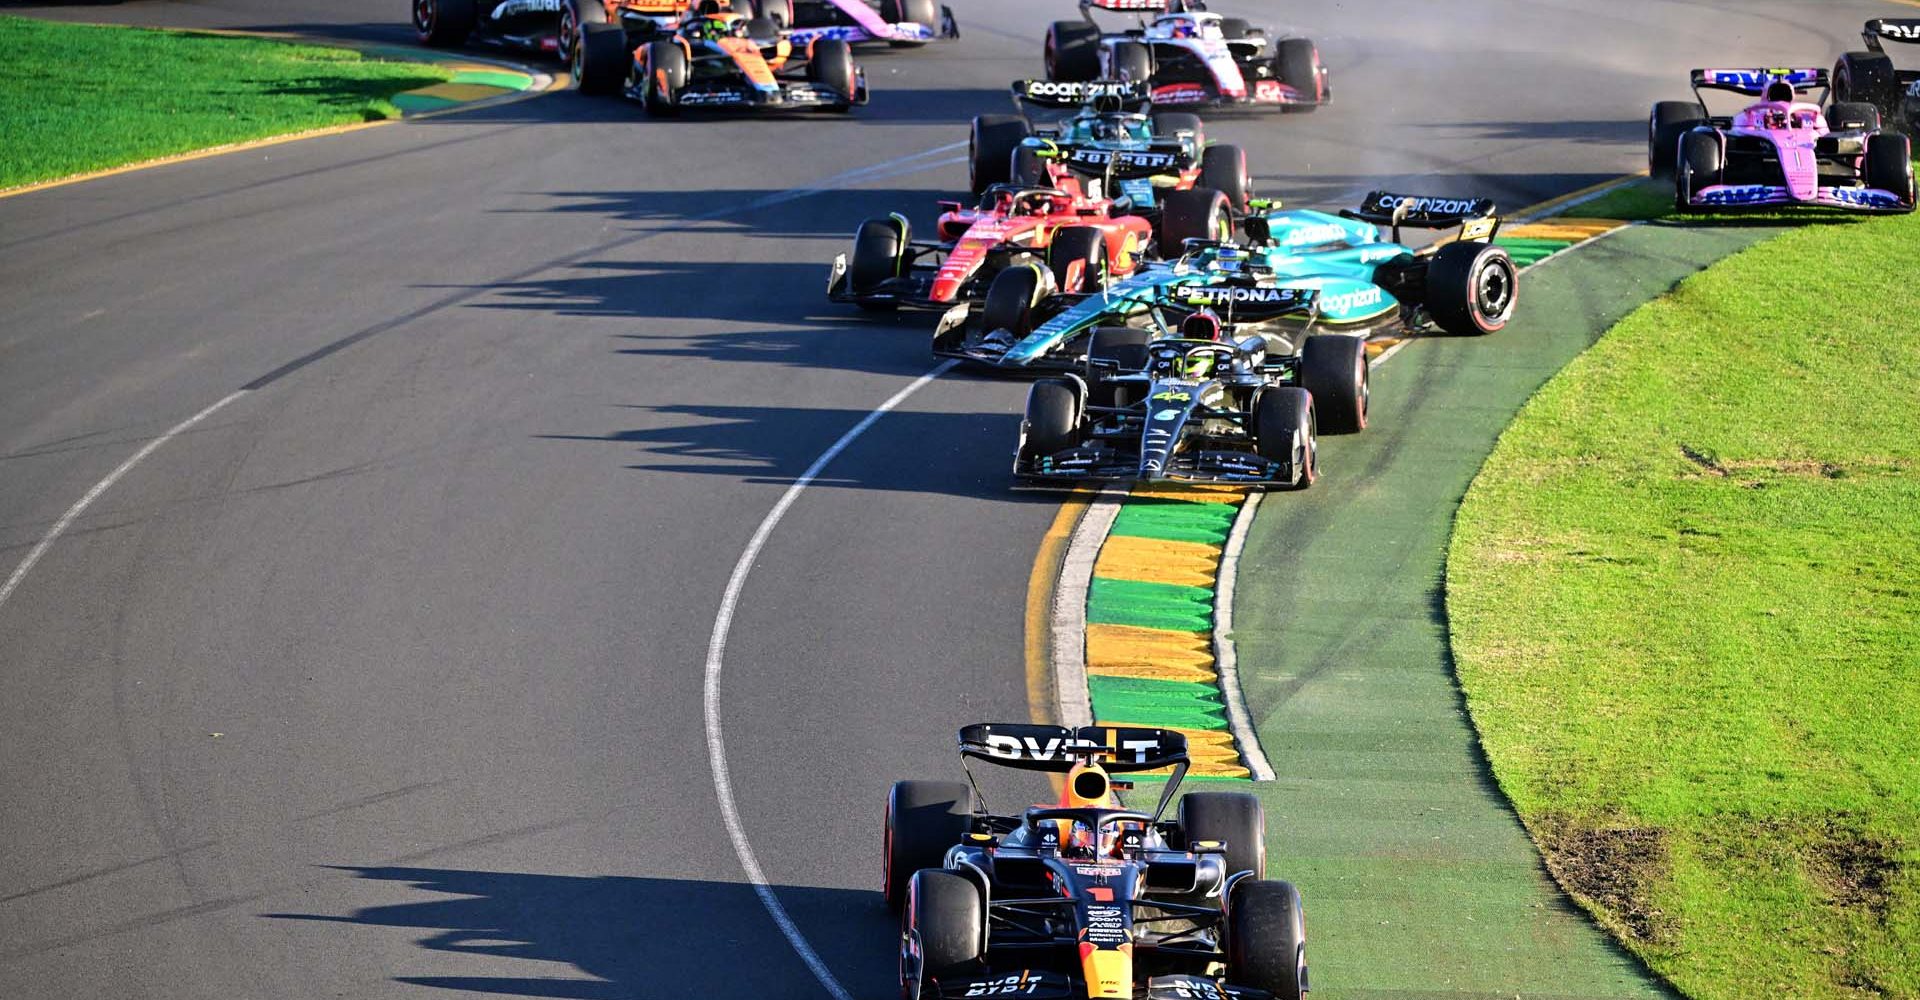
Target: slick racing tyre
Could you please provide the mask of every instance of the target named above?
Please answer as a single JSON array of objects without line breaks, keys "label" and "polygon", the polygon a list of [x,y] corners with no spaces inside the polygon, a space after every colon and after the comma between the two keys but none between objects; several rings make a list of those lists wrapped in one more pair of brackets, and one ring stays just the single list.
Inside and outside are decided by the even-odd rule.
[{"label": "slick racing tyre", "polygon": [[[585,23],[575,32],[570,54],[570,68],[575,87],[580,93],[595,96],[616,93],[628,77],[632,63],[624,29],[616,24]],[[600,9],[596,4],[592,9]]]},{"label": "slick racing tyre", "polygon": [[1112,46],[1110,53],[1110,65],[1107,78],[1127,82],[1150,82],[1154,73],[1154,62],[1151,49],[1147,45],[1135,42],[1121,42]]},{"label": "slick racing tyre", "polygon": [[1367,360],[1365,337],[1340,335],[1318,335],[1307,337],[1303,345],[1300,373],[1301,385],[1313,396],[1321,432],[1336,434],[1356,433],[1367,427],[1370,396],[1370,370]]},{"label": "slick racing tyre", "polygon": [[413,0],[412,9],[413,24],[419,41],[423,44],[434,47],[457,47],[466,42],[476,24],[477,12],[477,0]]},{"label": "slick racing tyre", "polygon": [[[790,29],[794,23],[794,15],[793,0],[734,0],[734,9],[749,19],[764,18],[773,21],[780,30]],[[742,9],[742,4],[746,4],[748,9]]]},{"label": "slick racing tyre", "polygon": [[806,69],[809,79],[826,87],[842,97],[846,103],[827,106],[826,110],[843,112],[848,110],[856,96],[857,74],[850,43],[840,39],[817,39],[812,46],[812,54]]},{"label": "slick racing tyre", "polygon": [[1833,103],[1826,109],[1825,116],[1830,132],[1878,132],[1882,124],[1882,118],[1877,108],[1870,103],[1855,101]]},{"label": "slick racing tyre", "polygon": [[1100,32],[1097,26],[1081,21],[1056,21],[1050,25],[1045,38],[1044,61],[1048,80],[1056,82],[1093,81],[1100,75]]},{"label": "slick racing tyre", "polygon": [[[1305,100],[1319,102],[1325,99],[1322,89],[1322,72],[1317,48],[1310,39],[1290,38],[1279,41],[1275,57],[1274,70],[1281,81],[1298,92]],[[1315,110],[1315,104],[1288,105],[1285,110],[1305,113]]]},{"label": "slick racing tyre", "polygon": [[1210,188],[1197,187],[1186,191],[1170,190],[1164,195],[1157,237],[1160,255],[1167,258],[1179,257],[1186,239],[1221,240],[1231,239],[1233,227],[1231,207],[1225,194]]},{"label": "slick racing tyre", "polygon": [[1226,960],[1228,982],[1268,992],[1277,1000],[1300,1000],[1308,986],[1304,910],[1298,890],[1289,882],[1246,879],[1234,885],[1227,907]]},{"label": "slick racing tyre", "polygon": [[1193,132],[1193,140],[1196,151],[1206,149],[1206,141],[1204,125],[1199,115],[1185,112],[1154,112],[1151,116],[1151,123],[1154,135],[1172,138],[1181,130]]},{"label": "slick racing tyre", "polygon": [[676,41],[663,39],[647,44],[644,66],[636,65],[636,70],[645,70],[646,79],[639,81],[644,109],[649,116],[668,117],[679,114],[678,95],[686,85],[690,68],[686,53]]},{"label": "slick racing tyre", "polygon": [[[900,274],[902,268],[908,236],[895,218],[866,220],[857,230],[848,272],[848,288],[856,295],[865,295],[874,292],[883,282]],[[861,302],[863,308],[879,309],[892,308],[889,304]]]},{"label": "slick racing tyre", "polygon": [[1223,143],[1204,149],[1197,186],[1216,190],[1223,193],[1234,212],[1247,212],[1252,194],[1251,181],[1245,151],[1237,145]]},{"label": "slick racing tyre", "polygon": [[1906,136],[1892,133],[1879,133],[1867,139],[1864,172],[1864,180],[1869,187],[1880,188],[1896,194],[1911,208],[1915,202],[1915,181],[1910,152],[1910,141]]},{"label": "slick racing tyre", "polygon": [[993,278],[982,306],[983,327],[989,332],[1005,328],[1016,338],[1024,337],[1033,330],[1032,313],[1039,301],[1051,292],[1051,276],[1035,264],[1021,263],[1006,268]]},{"label": "slick racing tyre", "polygon": [[904,904],[912,875],[923,868],[941,868],[947,849],[961,842],[969,827],[973,801],[969,786],[960,782],[928,781],[900,781],[893,784],[886,807],[883,848],[883,893],[889,907],[897,911]]},{"label": "slick racing tyre", "polygon": [[1104,231],[1097,227],[1076,226],[1060,229],[1053,237],[1047,251],[1048,265],[1053,275],[1055,288],[1062,293],[1083,293],[1100,291],[1106,287],[1110,264]]},{"label": "slick racing tyre", "polygon": [[1869,102],[1879,110],[1883,121],[1900,121],[1901,85],[1891,58],[1887,54],[1864,51],[1847,52],[1837,61],[1831,76],[1833,102]]},{"label": "slick racing tyre", "polygon": [[1065,381],[1057,379],[1044,379],[1035,382],[1030,389],[1022,427],[1025,458],[1031,459],[1049,456],[1073,447],[1077,444],[1079,415],[1075,389]]},{"label": "slick racing tyre", "polygon": [[900,976],[902,1000],[927,1000],[940,996],[939,982],[956,979],[977,968],[986,951],[987,923],[981,893],[974,883],[962,875],[936,868],[915,872],[907,890],[901,935]]},{"label": "slick racing tyre", "polygon": [[1222,37],[1227,40],[1238,40],[1253,36],[1254,32],[1249,21],[1243,18],[1223,17],[1220,22]]},{"label": "slick racing tyre", "polygon": [[1504,327],[1512,316],[1517,300],[1517,269],[1506,250],[1486,243],[1467,241],[1443,245],[1429,263],[1426,284],[1426,309],[1437,325],[1449,335],[1476,336],[1495,332]]},{"label": "slick racing tyre", "polygon": [[1691,201],[1694,194],[1705,187],[1721,183],[1724,166],[1719,136],[1710,130],[1693,130],[1681,136],[1674,178],[1676,210],[1682,212],[1693,211]]},{"label": "slick racing tyre", "polygon": [[1087,353],[1090,361],[1104,363],[1097,368],[1090,364],[1088,375],[1090,404],[1125,409],[1139,403],[1144,396],[1147,386],[1136,383],[1115,382],[1104,378],[1108,374],[1141,372],[1147,367],[1146,346],[1150,338],[1149,330],[1133,327],[1097,327],[1090,336]]},{"label": "slick racing tyre", "polygon": [[[1226,848],[1225,858],[1227,874],[1249,870],[1255,878],[1263,878],[1266,871],[1264,808],[1256,796],[1242,792],[1189,792],[1181,800],[1179,808],[1179,825],[1187,838],[1189,850],[1196,841],[1222,842]],[[1272,389],[1261,398],[1277,397]]]},{"label": "slick racing tyre", "polygon": [[1696,103],[1685,101],[1661,101],[1654,104],[1649,116],[1648,133],[1648,163],[1651,176],[1660,177],[1669,175],[1674,168],[1680,137],[1692,128],[1706,124],[1703,107]]},{"label": "slick racing tyre", "polygon": [[1317,440],[1312,396],[1305,389],[1291,386],[1270,387],[1261,392],[1256,401],[1253,428],[1257,453],[1272,461],[1292,463],[1295,472],[1297,489],[1309,488],[1317,478]]},{"label": "slick racing tyre", "polygon": [[[880,11],[882,19],[891,24],[910,22],[937,30],[940,24],[933,0],[881,0]],[[917,40],[891,40],[890,45],[897,48],[910,48],[923,46],[924,42]]]},{"label": "slick racing tyre", "polygon": [[1017,115],[993,114],[976,116],[972,123],[969,145],[970,188],[977,195],[992,185],[1009,181],[1009,166],[1016,150],[1031,133],[1031,127],[1025,118]]}]

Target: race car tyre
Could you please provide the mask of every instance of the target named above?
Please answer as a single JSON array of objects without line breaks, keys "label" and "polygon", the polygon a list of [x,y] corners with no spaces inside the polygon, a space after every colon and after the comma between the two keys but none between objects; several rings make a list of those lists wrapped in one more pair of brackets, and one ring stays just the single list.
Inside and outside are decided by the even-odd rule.
[{"label": "race car tyre", "polygon": [[1482,335],[1498,331],[1510,320],[1517,302],[1517,269],[1506,249],[1485,243],[1466,241],[1443,245],[1429,263],[1426,284],[1426,309],[1437,325],[1447,334],[1469,336]]},{"label": "race car tyre", "polygon": [[856,294],[870,293],[886,280],[900,274],[907,238],[896,219],[868,219],[857,229],[848,275],[850,291]]},{"label": "race car tyre", "polygon": [[947,849],[961,842],[969,828],[973,802],[971,788],[961,781],[896,781],[891,788],[884,818],[883,893],[890,908],[897,911],[905,902],[910,878],[922,868],[941,868]]},{"label": "race car tyre", "polygon": [[995,114],[975,116],[972,123],[969,145],[970,187],[976,195],[992,185],[1009,181],[1009,165],[1014,152],[1031,133],[1031,126],[1025,118],[1017,115]]},{"label": "race car tyre", "polygon": [[1321,432],[1333,434],[1357,433],[1367,427],[1370,398],[1370,370],[1367,360],[1365,337],[1339,335],[1317,335],[1307,337],[1303,345],[1300,373],[1301,384],[1314,398],[1317,414],[1324,422],[1318,428]]},{"label": "race car tyre", "polygon": [[1128,82],[1146,82],[1152,79],[1154,71],[1154,63],[1151,50],[1147,45],[1135,42],[1121,42],[1112,46],[1110,53],[1111,64],[1107,76],[1112,79]]},{"label": "race car tyre", "polygon": [[1202,157],[1200,175],[1196,185],[1220,191],[1235,212],[1244,212],[1248,210],[1252,193],[1250,176],[1245,151],[1237,145],[1223,143],[1206,148]]},{"label": "race car tyre", "polygon": [[1915,181],[1910,151],[1910,141],[1906,136],[1892,133],[1880,133],[1867,138],[1863,178],[1868,186],[1894,192],[1910,207],[1915,203]]},{"label": "race car tyre", "polygon": [[[1097,227],[1076,226],[1060,229],[1053,237],[1047,251],[1049,268],[1052,272],[1056,289],[1061,292],[1096,292],[1105,288],[1110,269],[1110,260],[1104,231]],[[1075,281],[1069,282],[1075,270],[1080,271]],[[1073,268],[1076,263],[1083,264],[1081,268]]]},{"label": "race car tyre", "polygon": [[1223,17],[1220,22],[1222,37],[1227,40],[1236,40],[1246,38],[1253,34],[1253,30],[1249,21],[1243,18]]},{"label": "race car tyre", "polygon": [[1206,149],[1205,129],[1201,117],[1195,114],[1183,112],[1156,112],[1151,115],[1151,122],[1154,135],[1159,136],[1172,137],[1179,131],[1186,130],[1193,132],[1195,148],[1202,150]]},{"label": "race car tyre", "polygon": [[[1324,100],[1325,96],[1322,92],[1322,72],[1317,48],[1310,39],[1290,38],[1279,41],[1275,57],[1274,69],[1281,82],[1294,89],[1307,99],[1316,102]],[[1314,104],[1288,105],[1286,109],[1309,113],[1316,108]]]},{"label": "race car tyre", "polygon": [[1044,61],[1048,80],[1056,82],[1093,81],[1100,75],[1100,32],[1097,26],[1081,21],[1056,21],[1049,25],[1044,44]]},{"label": "race car tyre", "polygon": [[1882,118],[1878,109],[1870,103],[1855,101],[1835,102],[1826,110],[1825,116],[1830,132],[1877,132],[1881,129]]},{"label": "race car tyre", "polygon": [[1680,137],[1694,127],[1706,124],[1703,107],[1697,103],[1685,101],[1661,101],[1654,104],[1649,118],[1648,135],[1648,161],[1651,174],[1657,177],[1669,175],[1674,168]]},{"label": "race car tyre", "polygon": [[1317,480],[1317,431],[1312,396],[1305,389],[1291,386],[1265,388],[1260,394],[1255,405],[1253,428],[1257,453],[1270,460],[1291,463],[1296,471],[1295,489],[1307,489]]},{"label": "race car tyre", "polygon": [[685,87],[689,74],[689,62],[685,51],[673,40],[663,39],[648,43],[645,65],[647,77],[642,83],[643,107],[647,114],[657,117],[669,117],[679,114],[677,99],[680,91]]},{"label": "race car tyre", "polygon": [[1724,166],[1722,148],[1717,134],[1708,130],[1688,131],[1681,137],[1675,172],[1675,206],[1677,211],[1686,212],[1692,210],[1691,201],[1693,194],[1705,187],[1721,182]]},{"label": "race car tyre", "polygon": [[1067,382],[1056,379],[1044,379],[1035,382],[1030,389],[1023,424],[1024,444],[1027,458],[1052,455],[1077,445],[1078,411],[1074,390]]},{"label": "race car tyre", "polygon": [[477,0],[413,0],[412,8],[414,25],[418,39],[423,44],[434,47],[455,47],[465,43],[475,26],[477,17]]},{"label": "race car tyre", "polygon": [[1026,145],[1015,146],[1009,160],[1008,175],[1011,182],[1022,186],[1035,187],[1052,187],[1052,181],[1044,161],[1039,155],[1039,151]]},{"label": "race car tyre", "polygon": [[939,996],[938,982],[958,977],[976,968],[986,951],[987,924],[981,892],[967,877],[945,870],[929,869],[915,872],[908,887],[902,931],[900,974],[903,1000],[920,1000]]},{"label": "race car tyre", "polygon": [[1837,62],[1831,75],[1833,102],[1871,102],[1881,113],[1883,120],[1899,120],[1902,89],[1891,57],[1883,53],[1853,51],[1843,54]]},{"label": "race car tyre", "polygon": [[764,49],[776,45],[780,39],[781,29],[779,23],[774,19],[765,15],[746,20],[747,37],[756,45]]},{"label": "race car tyre", "polygon": [[982,304],[982,322],[987,331],[1006,329],[1017,338],[1026,336],[1033,328],[1031,317],[1034,307],[1050,290],[1050,276],[1034,265],[1023,263],[1008,267],[997,274],[989,285],[987,294]]},{"label": "race car tyre", "polygon": [[1135,327],[1099,327],[1092,333],[1087,354],[1091,360],[1109,363],[1123,373],[1141,372],[1146,368],[1147,360],[1146,346],[1151,338],[1148,330]]},{"label": "race car tyre", "polygon": [[585,95],[604,95],[618,92],[630,71],[632,60],[624,29],[617,24],[585,23],[576,31],[570,54],[570,68],[576,90]]},{"label": "race car tyre", "polygon": [[[790,29],[795,22],[793,0],[759,0],[749,5],[751,9],[740,11],[748,18],[766,18],[776,23],[781,30]],[[749,0],[735,0],[736,8],[742,3]]]},{"label": "race car tyre", "polygon": [[[916,23],[937,30],[939,26],[938,12],[932,0],[881,0],[880,8],[882,19],[891,24],[906,22]],[[891,40],[890,45],[896,48],[911,48],[925,45],[921,40]]]},{"label": "race car tyre", "polygon": [[807,64],[807,73],[810,79],[841,95],[848,104],[837,106],[831,110],[846,110],[856,96],[857,74],[850,43],[840,39],[818,39],[813,44],[811,57]]},{"label": "race car tyre", "polygon": [[1299,1000],[1308,988],[1304,910],[1298,890],[1289,882],[1247,879],[1234,885],[1227,907],[1226,982],[1268,992],[1277,1000]]},{"label": "race car tyre", "polygon": [[1157,238],[1162,256],[1172,258],[1180,255],[1187,239],[1226,240],[1232,236],[1232,213],[1227,197],[1219,191],[1209,188],[1197,187],[1186,191],[1176,190],[1166,192],[1162,202],[1162,210]]},{"label": "race car tyre", "polygon": [[[1248,792],[1188,792],[1181,800],[1179,808],[1179,825],[1187,838],[1189,850],[1198,840],[1224,843],[1227,874],[1250,870],[1255,878],[1263,878],[1265,873],[1265,828],[1263,807],[1258,798]],[[1275,394],[1270,390],[1262,395],[1263,400]]]}]

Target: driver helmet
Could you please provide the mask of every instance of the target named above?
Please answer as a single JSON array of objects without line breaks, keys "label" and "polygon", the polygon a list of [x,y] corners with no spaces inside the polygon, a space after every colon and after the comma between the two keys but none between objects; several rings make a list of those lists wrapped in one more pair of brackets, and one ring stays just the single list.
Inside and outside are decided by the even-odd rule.
[{"label": "driver helmet", "polygon": [[715,41],[744,33],[745,22],[733,14],[706,14],[691,22],[689,34],[694,40]]},{"label": "driver helmet", "polygon": [[1060,820],[1062,829],[1060,852],[1063,857],[1074,858],[1092,858],[1096,856],[1099,846],[1096,832],[1090,824],[1083,820]]},{"label": "driver helmet", "polygon": [[1186,39],[1196,37],[1197,33],[1194,24],[1189,21],[1183,19],[1174,21],[1170,26],[1169,37],[1176,39]]},{"label": "driver helmet", "polygon": [[1790,103],[1794,100],[1795,92],[1793,85],[1789,81],[1782,79],[1776,79],[1767,85],[1764,96],[1764,100],[1771,102]]},{"label": "driver helmet", "polygon": [[1103,117],[1094,119],[1089,126],[1089,133],[1095,141],[1120,141],[1128,138],[1128,133],[1123,123],[1115,119]]}]

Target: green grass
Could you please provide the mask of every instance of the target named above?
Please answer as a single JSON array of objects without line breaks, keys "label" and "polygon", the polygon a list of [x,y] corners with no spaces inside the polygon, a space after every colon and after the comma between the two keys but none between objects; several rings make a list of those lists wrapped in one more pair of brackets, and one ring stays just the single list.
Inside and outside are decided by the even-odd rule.
[{"label": "green grass", "polygon": [[1565,887],[1657,971],[1693,998],[1920,998],[1920,428],[1919,217],[1801,228],[1722,261],[1631,315],[1541,390],[1503,436],[1460,509],[1447,567],[1447,606],[1460,681],[1497,778]]},{"label": "green grass", "polygon": [[0,16],[0,136],[0,189],[231,143],[331,126],[399,116],[392,95],[447,80],[452,71],[428,64],[377,61],[348,50],[215,35],[56,23]]}]

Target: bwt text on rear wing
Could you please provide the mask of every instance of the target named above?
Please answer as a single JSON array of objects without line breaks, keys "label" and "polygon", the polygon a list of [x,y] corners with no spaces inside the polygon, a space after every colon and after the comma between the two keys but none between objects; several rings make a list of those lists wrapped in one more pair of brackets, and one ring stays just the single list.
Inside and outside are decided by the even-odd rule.
[{"label": "bwt text on rear wing", "polygon": [[1829,86],[1829,75],[1826,69],[1815,67],[1762,67],[1758,68],[1697,68],[1691,71],[1690,83],[1697,96],[1700,90],[1716,90],[1751,96],[1762,96],[1769,85],[1775,82],[1785,82],[1791,85],[1798,94]]},{"label": "bwt text on rear wing", "polygon": [[1883,40],[1907,44],[1920,44],[1920,19],[1892,18],[1879,18],[1866,21],[1862,35],[1865,45],[1870,51],[1883,52]]}]

